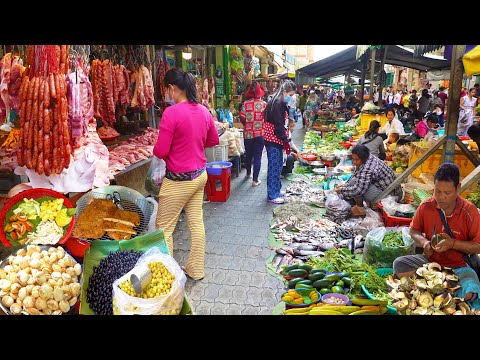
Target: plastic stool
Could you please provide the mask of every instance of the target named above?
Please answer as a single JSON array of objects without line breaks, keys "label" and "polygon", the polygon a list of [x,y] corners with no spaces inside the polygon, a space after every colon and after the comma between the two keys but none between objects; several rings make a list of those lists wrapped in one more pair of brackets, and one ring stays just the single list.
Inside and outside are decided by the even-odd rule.
[{"label": "plastic stool", "polygon": [[[206,186],[207,199],[212,202],[226,202],[230,195],[230,185],[231,177],[230,173],[226,167],[222,171],[221,175],[214,175],[208,174],[208,178]],[[217,189],[217,182],[221,182],[221,189]]]}]

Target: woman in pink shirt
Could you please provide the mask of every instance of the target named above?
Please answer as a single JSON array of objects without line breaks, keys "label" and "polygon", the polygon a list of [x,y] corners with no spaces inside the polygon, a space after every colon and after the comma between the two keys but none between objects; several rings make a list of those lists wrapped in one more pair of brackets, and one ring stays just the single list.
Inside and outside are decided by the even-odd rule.
[{"label": "woman in pink shirt", "polygon": [[174,101],[175,105],[166,108],[162,115],[157,142],[154,148],[154,154],[166,162],[166,174],[160,189],[156,228],[162,228],[170,253],[173,257],[173,233],[182,210],[185,209],[191,236],[191,247],[189,256],[186,264],[183,268],[186,274],[196,281],[204,278],[205,239],[205,229],[203,221],[203,202],[204,188],[207,181],[205,149],[219,144],[219,138],[215,127],[213,118],[208,109],[198,103],[196,81],[193,75],[178,68],[172,68],[165,74],[164,83],[168,97]]}]

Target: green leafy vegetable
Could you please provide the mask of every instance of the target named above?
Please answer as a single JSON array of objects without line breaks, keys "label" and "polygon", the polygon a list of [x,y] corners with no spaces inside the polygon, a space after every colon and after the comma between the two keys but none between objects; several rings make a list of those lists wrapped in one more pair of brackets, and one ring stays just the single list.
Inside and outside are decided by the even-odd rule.
[{"label": "green leafy vegetable", "polygon": [[383,244],[388,247],[400,247],[404,246],[403,237],[401,232],[399,231],[395,231],[391,230],[386,232],[383,240]]}]

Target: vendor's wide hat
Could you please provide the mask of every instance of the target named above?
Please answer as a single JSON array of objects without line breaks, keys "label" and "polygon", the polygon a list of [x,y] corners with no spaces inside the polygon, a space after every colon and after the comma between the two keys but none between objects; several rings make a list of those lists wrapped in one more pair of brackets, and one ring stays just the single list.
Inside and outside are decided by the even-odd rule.
[{"label": "vendor's wide hat", "polygon": [[250,86],[246,93],[246,99],[257,98],[263,98],[265,94],[265,90],[263,88],[259,83],[255,82],[253,82]]}]

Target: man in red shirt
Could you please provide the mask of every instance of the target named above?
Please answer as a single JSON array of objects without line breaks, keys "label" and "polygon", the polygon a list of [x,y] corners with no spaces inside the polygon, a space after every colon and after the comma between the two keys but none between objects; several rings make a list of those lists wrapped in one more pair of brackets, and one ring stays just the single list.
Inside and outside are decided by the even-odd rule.
[{"label": "man in red shirt", "polygon": [[[417,268],[428,262],[436,262],[442,266],[458,268],[467,266],[462,256],[464,254],[480,254],[480,215],[476,207],[468,201],[458,196],[458,192],[460,188],[459,179],[459,170],[457,165],[445,162],[437,171],[434,177],[434,196],[423,201],[418,208],[410,226],[410,234],[417,246],[423,248],[423,255],[412,255],[399,257],[394,261],[393,272],[399,278],[406,276],[413,276]],[[469,291],[465,295],[465,301],[470,300],[480,292],[480,283],[475,273],[475,288],[469,287]],[[443,235],[446,239],[437,247],[432,247],[430,239],[434,233]],[[440,216],[439,209],[444,213],[448,226],[453,234],[453,238],[448,235]],[[460,284],[462,287],[462,281],[460,277]]]}]

